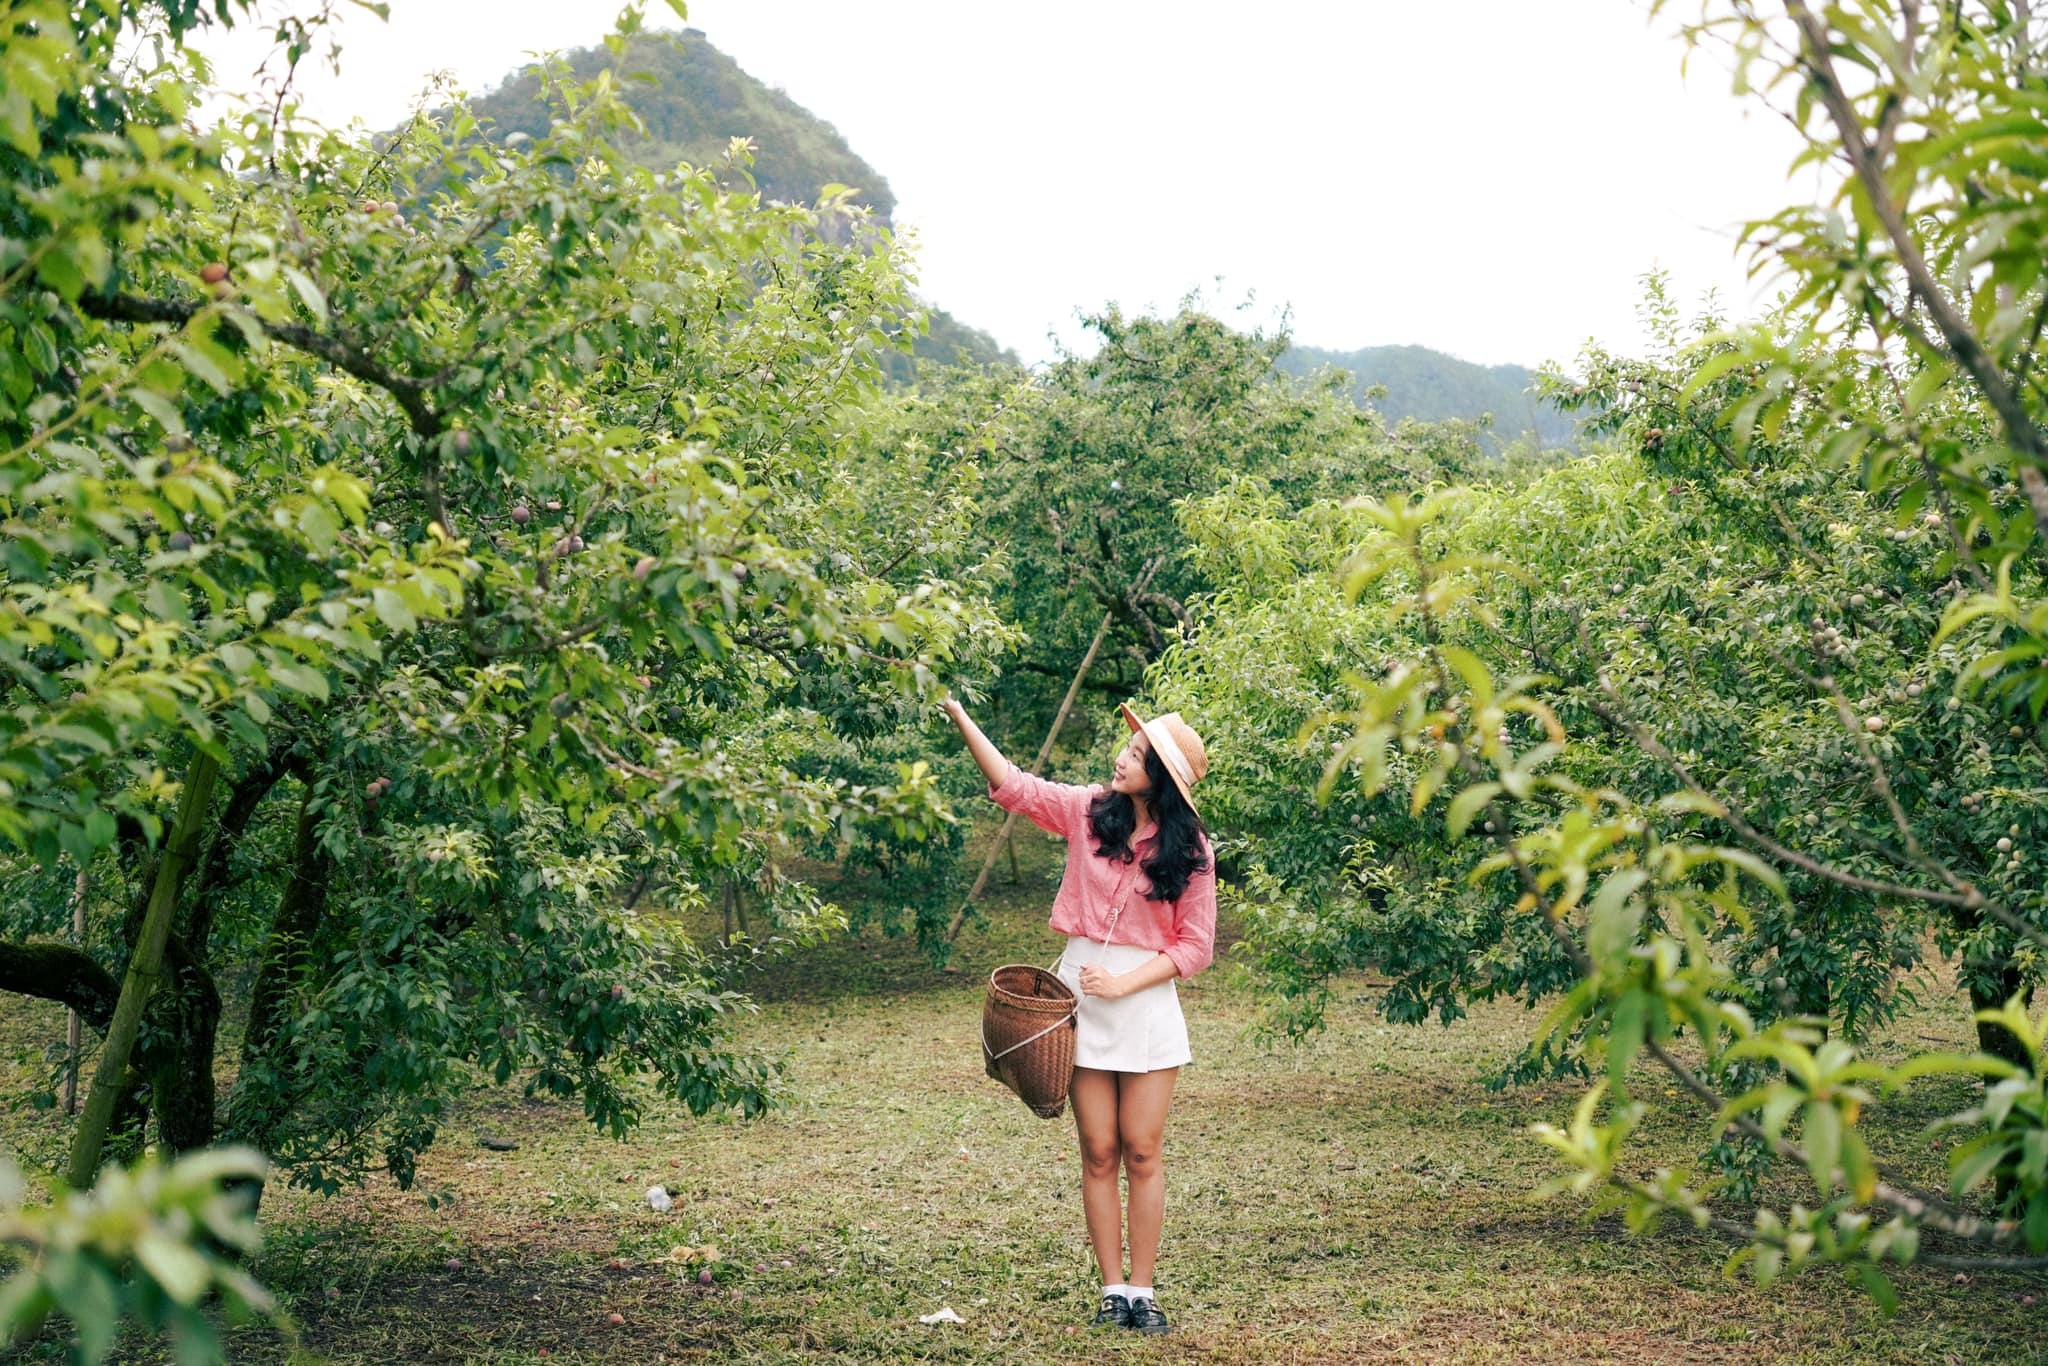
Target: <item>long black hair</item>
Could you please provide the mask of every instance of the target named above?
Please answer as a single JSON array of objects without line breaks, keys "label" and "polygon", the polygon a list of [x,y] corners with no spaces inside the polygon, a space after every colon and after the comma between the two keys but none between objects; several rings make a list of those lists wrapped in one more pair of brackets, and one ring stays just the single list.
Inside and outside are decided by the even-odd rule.
[{"label": "long black hair", "polygon": [[[1143,764],[1151,789],[1149,799],[1156,828],[1150,854],[1140,864],[1151,883],[1145,895],[1148,900],[1171,903],[1178,900],[1192,875],[1208,867],[1203,850],[1204,829],[1199,817],[1168,774],[1158,754],[1148,748]],[[1106,790],[1092,801],[1088,813],[1090,831],[1098,842],[1097,855],[1129,862],[1136,856],[1129,844],[1137,823],[1135,804],[1129,794]]]}]

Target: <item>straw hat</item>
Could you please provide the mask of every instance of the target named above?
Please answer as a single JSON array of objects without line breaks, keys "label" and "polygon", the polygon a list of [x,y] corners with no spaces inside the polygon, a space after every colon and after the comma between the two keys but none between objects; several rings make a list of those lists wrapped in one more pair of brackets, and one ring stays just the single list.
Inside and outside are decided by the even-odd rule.
[{"label": "straw hat", "polygon": [[1176,712],[1164,714],[1148,722],[1141,719],[1128,703],[1120,705],[1121,712],[1132,731],[1144,734],[1179,790],[1192,808],[1194,804],[1191,788],[1207,773],[1206,749],[1200,737]]}]

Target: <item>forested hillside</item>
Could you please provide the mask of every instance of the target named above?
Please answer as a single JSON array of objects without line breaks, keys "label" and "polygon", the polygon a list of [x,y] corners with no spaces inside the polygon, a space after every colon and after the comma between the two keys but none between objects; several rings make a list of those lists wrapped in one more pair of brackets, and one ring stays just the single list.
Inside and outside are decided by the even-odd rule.
[{"label": "forested hillside", "polygon": [[[716,164],[734,136],[750,138],[757,144],[754,173],[762,193],[772,199],[808,204],[826,184],[846,184],[886,222],[892,218],[896,201],[885,177],[853,151],[835,127],[747,73],[696,29],[687,29],[670,41],[648,40],[634,44],[623,59],[624,74],[655,78],[625,84],[626,102],[646,125],[647,137],[628,140],[624,149],[644,165],[663,170],[680,160],[699,166]],[[543,101],[540,68],[529,67],[509,75],[496,89],[472,101],[473,111],[506,132],[522,131],[537,139],[547,131],[553,113]],[[618,61],[601,45],[564,54],[577,80],[587,80]]]},{"label": "forested hillside", "polygon": [[[1532,431],[1541,447],[1571,446],[1575,441],[1573,420],[1541,404],[1530,389],[1536,373],[1520,365],[1482,366],[1423,346],[1405,345],[1369,347],[1345,353],[1297,344],[1278,360],[1279,369],[1304,377],[1329,367],[1351,373],[1353,396],[1362,404],[1369,403],[1391,426],[1406,418],[1429,422],[1491,415],[1494,421],[1489,443],[1496,448]],[[1384,397],[1368,398],[1372,386],[1385,386]]]},{"label": "forested hillside", "polygon": [[[765,198],[800,204],[814,202],[823,186],[845,185],[885,223],[892,221],[896,200],[885,177],[852,150],[837,128],[751,75],[695,29],[686,29],[672,41],[646,40],[629,47],[622,65],[626,75],[653,77],[624,84],[625,100],[646,126],[646,137],[621,138],[623,152],[650,169],[666,170],[681,161],[697,167],[717,165],[734,137],[750,138],[755,146],[753,175]],[[472,110],[504,133],[523,132],[535,139],[545,134],[554,115],[543,100],[540,68],[529,67],[509,75],[496,89],[473,100]],[[916,347],[919,357],[989,363],[1006,357],[992,337],[933,307],[929,333]],[[564,54],[576,80],[588,80],[617,59],[599,45]]]}]

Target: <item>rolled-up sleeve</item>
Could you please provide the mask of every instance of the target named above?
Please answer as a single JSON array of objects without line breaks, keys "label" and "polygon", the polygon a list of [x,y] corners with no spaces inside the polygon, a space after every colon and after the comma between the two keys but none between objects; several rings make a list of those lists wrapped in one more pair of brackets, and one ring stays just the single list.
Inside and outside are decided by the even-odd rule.
[{"label": "rolled-up sleeve", "polygon": [[990,788],[990,798],[1006,810],[1021,814],[1049,833],[1069,838],[1074,837],[1093,794],[1091,788],[1057,783],[1029,774],[1012,763],[1005,781]]},{"label": "rolled-up sleeve", "polygon": [[1211,852],[1206,867],[1191,876],[1174,908],[1173,923],[1175,942],[1163,951],[1175,965],[1179,977],[1191,977],[1210,964],[1213,958],[1216,917],[1216,882],[1214,856]]}]

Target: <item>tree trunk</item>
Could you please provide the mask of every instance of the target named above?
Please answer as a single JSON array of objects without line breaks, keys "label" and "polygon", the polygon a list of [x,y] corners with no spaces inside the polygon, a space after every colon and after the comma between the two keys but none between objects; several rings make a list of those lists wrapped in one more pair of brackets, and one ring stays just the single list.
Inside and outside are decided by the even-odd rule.
[{"label": "tree trunk", "polygon": [[[2000,1009],[2023,987],[2024,977],[2009,951],[2002,961],[1989,962],[1975,971],[1969,963],[1962,964],[1973,1011]],[[2000,1025],[1979,1022],[1975,1025],[1980,1050],[2031,1072],[2038,1064],[2021,1041]],[[1977,930],[1982,924],[1982,915],[1975,908],[1957,908],[1953,914],[1955,923],[1967,932]],[[2031,1004],[2032,992],[2028,987],[2022,1004]]]},{"label": "tree trunk", "polygon": [[270,1072],[276,1039],[304,965],[308,946],[324,913],[332,862],[318,841],[318,816],[310,786],[302,799],[295,832],[291,876],[282,894],[260,960],[251,995],[249,1015],[241,1052],[241,1073],[230,1101],[226,1137],[270,1152],[276,1123],[281,1116],[276,1092],[264,1094],[253,1081]]},{"label": "tree trunk", "polygon": [[154,1045],[143,1049],[142,1070],[148,1078],[159,1140],[173,1154],[210,1145],[216,1138],[217,1104],[214,1064],[223,1001],[207,963],[211,927],[221,901],[234,881],[228,870],[235,846],[267,796],[292,766],[290,737],[285,735],[231,787],[183,906],[186,916],[167,942],[166,957],[170,981],[157,997],[151,1011]]},{"label": "tree trunk", "polygon": [[148,1076],[159,1141],[173,1154],[211,1145],[215,1138],[216,1092],[213,1070],[221,999],[213,978],[182,939],[174,936],[165,949],[169,981],[156,1000],[151,1022],[160,1029],[154,1046],[143,1049],[143,1067]]},{"label": "tree trunk", "polygon": [[[1978,1021],[1976,1028],[1979,1047],[1982,1051],[2031,1072],[2040,1064],[2028,1051],[2022,1041],[2001,1025]],[[1999,967],[1993,986],[1988,991],[1978,982],[1971,982],[1969,993],[1974,1010],[2001,1009],[2023,985],[2023,977],[2019,967],[2009,961]],[[2027,989],[2022,1003],[2031,1006],[2032,992]]]},{"label": "tree trunk", "polygon": [[281,896],[279,907],[264,948],[252,993],[243,1049],[244,1064],[261,1058],[281,1020],[307,944],[323,913],[331,862],[317,840],[318,813],[313,808],[313,791],[309,788],[302,800],[295,832],[291,877]]},{"label": "tree trunk", "polygon": [[68,1184],[76,1191],[92,1186],[116,1103],[124,1086],[131,1056],[145,1005],[157,982],[185,871],[193,865],[207,807],[219,772],[218,760],[202,751],[193,760],[168,841],[157,866],[149,902],[79,1124],[74,1136],[67,1175]]},{"label": "tree trunk", "polygon": [[175,931],[202,966],[210,964],[210,929],[221,901],[236,881],[230,875],[230,862],[235,848],[259,808],[283,777],[294,772],[303,777],[304,763],[292,753],[296,737],[286,734],[275,740],[268,752],[233,784],[214,827],[204,858],[192,880],[192,894],[184,908],[186,913]]}]

